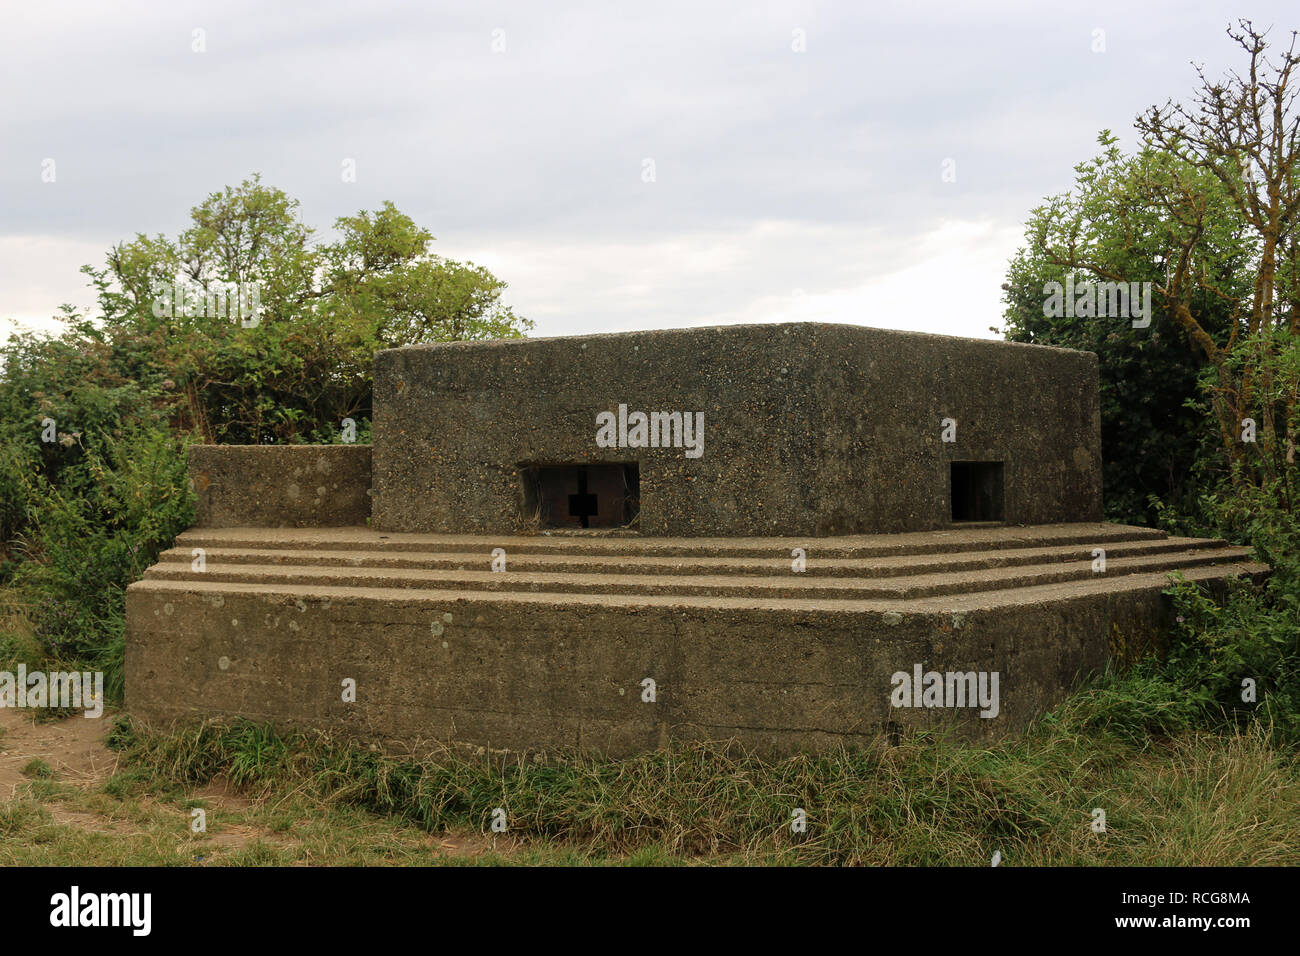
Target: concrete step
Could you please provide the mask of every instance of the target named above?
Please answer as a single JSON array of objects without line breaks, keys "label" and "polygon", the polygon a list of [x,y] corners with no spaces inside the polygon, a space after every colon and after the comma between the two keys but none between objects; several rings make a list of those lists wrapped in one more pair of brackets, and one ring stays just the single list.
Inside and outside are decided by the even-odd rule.
[{"label": "concrete step", "polygon": [[[981,526],[925,533],[814,538],[661,539],[578,534],[512,538],[449,535],[383,534],[367,528],[291,529],[191,529],[132,588],[199,593],[259,593],[281,598],[313,594],[439,603],[451,600],[672,605],[685,607],[758,606],[828,610],[893,608],[907,614],[919,607],[982,607],[991,602],[1014,603],[1036,594],[1053,601],[1100,592],[1166,587],[1171,572],[1183,572],[1190,581],[1263,574],[1268,569],[1251,561],[1249,552],[1217,540],[1173,538],[1154,530],[1109,524],[1078,524],[1027,527]],[[490,571],[491,551],[499,546],[507,551],[507,572]],[[806,549],[807,571],[794,574],[789,553],[797,546]],[[1093,549],[1107,550],[1107,572],[1093,572]],[[192,570],[193,548],[204,548],[206,570]]]},{"label": "concrete step", "polygon": [[[1091,559],[928,573],[875,577],[822,577],[792,573],[787,566],[784,575],[644,574],[605,571],[600,573],[463,570],[459,569],[355,567],[310,565],[223,563],[208,557],[205,572],[194,571],[189,564],[172,560],[149,568],[146,579],[277,585],[292,584],[356,587],[475,590],[487,592],[524,591],[559,593],[609,593],[712,595],[751,595],[758,597],[844,599],[880,598],[902,600],[946,594],[1009,589],[1102,576],[1093,571]],[[1249,550],[1222,546],[1191,548],[1125,557],[1108,557],[1106,577],[1180,569],[1249,560]]]},{"label": "concrete step", "polygon": [[558,533],[524,537],[382,533],[368,528],[193,528],[177,537],[176,548],[189,553],[193,548],[240,550],[296,551],[326,551],[478,555],[485,560],[494,548],[504,548],[509,556],[538,555],[652,557],[778,558],[789,562],[792,548],[805,548],[810,559],[846,559],[1060,547],[1071,545],[1089,549],[1119,542],[1164,540],[1168,535],[1157,530],[1104,523],[1079,523],[1054,525],[960,527],[949,530],[895,534],[799,538],[681,538],[613,537],[605,533]]},{"label": "concrete step", "polygon": [[[822,595],[800,598],[718,595],[504,591],[488,592],[472,587],[458,589],[357,586],[343,586],[295,581],[290,583],[217,581],[151,577],[132,583],[128,590],[181,597],[195,595],[219,601],[226,594],[257,594],[283,603],[353,601],[444,610],[454,602],[536,605],[551,608],[616,608],[669,607],[690,610],[730,609],[838,613],[929,613],[966,612],[1012,608],[1039,609],[1043,606],[1104,593],[1119,595],[1131,592],[1164,589],[1172,580],[1168,570],[1139,573],[1098,575],[1025,587],[925,597],[902,602],[897,599],[832,599]],[[1268,566],[1255,561],[1240,561],[1194,566],[1180,571],[1185,580],[1195,583],[1210,583],[1232,577],[1261,578],[1269,572]]]},{"label": "concrete step", "polygon": [[[822,558],[814,547],[807,557],[805,574],[816,577],[885,577],[1085,560],[1091,561],[1093,548],[1071,544],[1045,548],[1003,549],[987,552],[906,555],[866,558]],[[645,575],[687,575],[708,574],[781,576],[791,573],[791,557],[624,556],[527,553],[507,558],[509,572],[606,573]],[[207,567],[236,565],[313,566],[378,569],[482,570],[491,566],[488,552],[386,552],[367,549],[347,550],[298,550],[244,549],[220,547],[204,549]],[[1165,538],[1106,543],[1107,559],[1225,546],[1226,542],[1213,539]],[[173,548],[160,555],[160,563],[190,565],[193,560],[192,548]]]}]

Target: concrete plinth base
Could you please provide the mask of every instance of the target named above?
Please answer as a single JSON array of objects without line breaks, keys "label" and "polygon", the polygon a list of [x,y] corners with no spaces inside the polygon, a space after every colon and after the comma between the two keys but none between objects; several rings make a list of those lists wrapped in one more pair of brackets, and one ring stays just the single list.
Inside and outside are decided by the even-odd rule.
[{"label": "concrete plinth base", "polygon": [[[1150,529],[1088,523],[819,538],[654,538],[563,535],[509,538],[383,533],[360,527],[300,529],[218,528],[188,530],[127,595],[127,707],[153,723],[239,716],[291,728],[330,728],[396,749],[437,742],[494,752],[561,748],[618,756],[689,739],[733,740],[770,754],[867,743],[887,734],[947,724],[978,740],[1021,727],[1063,698],[1077,678],[1103,666],[1112,643],[1149,643],[1162,629],[1170,572],[1208,583],[1267,572],[1244,551],[1217,541],[1172,538]],[[963,675],[927,696],[918,686],[912,706],[894,706],[918,672]],[[996,701],[977,698],[996,674]]]}]

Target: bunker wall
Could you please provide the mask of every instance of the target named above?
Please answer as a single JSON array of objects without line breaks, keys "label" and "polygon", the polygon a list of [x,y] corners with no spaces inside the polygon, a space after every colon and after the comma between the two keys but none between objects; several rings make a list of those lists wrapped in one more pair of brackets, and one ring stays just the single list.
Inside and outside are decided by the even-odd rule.
[{"label": "bunker wall", "polygon": [[[453,533],[525,533],[537,529],[523,475],[531,466],[636,465],[640,533],[667,536],[822,535],[932,530],[954,524],[952,462],[973,462],[1000,498],[998,514],[972,517],[1011,523],[1094,521],[1101,518],[1100,414],[1096,358],[1092,353],[838,325],[797,323],[427,346],[381,351],[375,361],[374,525],[381,530]],[[703,445],[697,458],[682,447],[598,447],[598,415],[603,412],[703,414]],[[943,419],[955,421],[955,441],[943,442]]]},{"label": "bunker wall", "polygon": [[[759,326],[736,329],[700,329],[485,343],[462,343],[381,351],[375,359],[375,526],[382,530],[470,533],[518,533],[533,530],[523,506],[521,469],[530,464],[637,463],[639,474],[640,532],[650,535],[759,534],[813,531],[813,519],[804,502],[814,478],[819,411],[810,403],[817,362],[807,339],[786,326]],[[630,412],[703,414],[703,448],[699,457],[689,457],[686,446],[661,448],[598,447],[597,413],[617,414],[621,403]]]},{"label": "bunker wall", "polygon": [[[433,741],[495,752],[561,748],[621,756],[687,739],[735,740],[769,754],[868,744],[880,735],[943,726],[971,739],[989,739],[1021,726],[1063,699],[1076,679],[1104,665],[1108,627],[1137,632],[1156,627],[1163,611],[1160,590],[1083,596],[1058,604],[947,614],[886,615],[866,612],[544,605],[470,599],[369,598],[355,595],[256,594],[149,591],[135,584],[128,591],[127,705],[135,715],[156,723],[236,716],[291,729],[329,728],[398,749]],[[891,707],[892,675],[920,664],[927,671],[998,672],[998,715],[984,719],[976,708]],[[356,681],[356,702],[343,700],[343,680]],[[655,681],[655,700],[645,700],[645,678]]]},{"label": "bunker wall", "polygon": [[822,327],[816,336],[823,372],[814,379],[813,404],[827,411],[819,433],[817,480],[809,487],[820,534],[877,533],[936,530],[953,525],[954,461],[997,467],[1003,503],[998,521],[1026,525],[1103,520],[1098,361],[1094,353],[850,327]]},{"label": "bunker wall", "polygon": [[189,449],[188,470],[198,498],[196,527],[303,527],[364,525],[370,515],[371,445],[296,445],[270,446],[196,445]]}]

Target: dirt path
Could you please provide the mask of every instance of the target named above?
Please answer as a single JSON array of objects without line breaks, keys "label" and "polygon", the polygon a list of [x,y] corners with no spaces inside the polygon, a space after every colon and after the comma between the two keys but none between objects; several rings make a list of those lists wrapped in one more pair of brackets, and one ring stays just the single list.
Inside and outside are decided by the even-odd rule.
[{"label": "dirt path", "polygon": [[[55,721],[34,721],[31,711],[13,708],[0,708],[0,805],[16,798],[33,779],[22,772],[36,759],[48,765],[52,779],[88,793],[101,787],[119,768],[119,756],[105,745],[114,715],[107,711],[100,718],[88,719],[79,714]],[[238,818],[248,811],[257,809],[257,803],[237,791],[220,777],[187,794],[207,808],[211,821],[222,820],[195,845],[196,861],[218,854],[236,851],[260,842],[280,847],[300,844],[292,833],[277,832]],[[136,837],[147,834],[148,827],[102,811],[88,812],[84,803],[57,799],[41,802],[55,823],[91,833]],[[512,853],[516,842],[507,838],[496,842],[484,834],[421,833],[415,838],[437,857],[474,857],[493,852]],[[189,823],[188,811],[147,794],[140,797],[141,805],[178,815]]]},{"label": "dirt path", "polygon": [[12,800],[20,784],[28,781],[21,771],[34,759],[43,760],[60,780],[84,787],[96,786],[116,771],[118,757],[104,743],[111,726],[108,711],[98,718],[72,717],[57,721],[39,722],[32,719],[30,712],[14,708],[0,708],[0,801]]}]

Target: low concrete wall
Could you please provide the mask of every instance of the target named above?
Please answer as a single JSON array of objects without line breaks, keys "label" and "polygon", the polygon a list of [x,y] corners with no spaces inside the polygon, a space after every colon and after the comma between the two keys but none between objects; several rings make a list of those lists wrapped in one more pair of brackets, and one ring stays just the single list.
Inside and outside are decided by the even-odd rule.
[{"label": "low concrete wall", "polygon": [[193,445],[189,452],[189,471],[198,499],[196,527],[300,527],[364,525],[370,515],[371,445],[296,445],[271,446]]},{"label": "low concrete wall", "polygon": [[[127,707],[134,714],[156,724],[238,716],[291,729],[326,728],[397,749],[434,741],[490,752],[563,748],[619,756],[689,739],[735,739],[767,755],[869,744],[884,735],[952,723],[963,737],[987,740],[1024,725],[1064,698],[1077,677],[1105,665],[1109,630],[1134,641],[1160,627],[1164,602],[1158,589],[1121,594],[1097,593],[1040,604],[1023,603],[956,614],[885,614],[857,611],[587,605],[363,594],[339,588],[287,590],[277,594],[204,591],[193,583],[162,590],[145,581],[128,589]],[[965,710],[891,707],[892,673],[911,672],[916,664],[928,671],[999,672],[999,714],[993,719]],[[342,699],[343,680],[356,681],[356,702]],[[655,702],[642,700],[645,678],[655,680]]]}]

